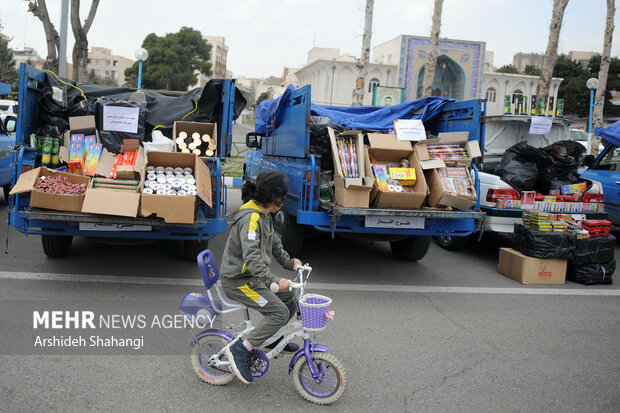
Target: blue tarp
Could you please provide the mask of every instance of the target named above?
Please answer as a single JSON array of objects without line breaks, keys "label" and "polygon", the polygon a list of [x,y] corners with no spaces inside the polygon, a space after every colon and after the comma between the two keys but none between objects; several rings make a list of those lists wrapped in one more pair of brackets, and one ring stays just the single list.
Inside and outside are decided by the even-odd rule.
[{"label": "blue tarp", "polygon": [[607,141],[607,142],[612,143],[617,146],[620,146],[620,121],[618,121],[604,129],[601,130],[601,137]]},{"label": "blue tarp", "polygon": [[[339,107],[311,104],[311,115],[329,118],[334,124],[353,129],[384,130],[393,129],[394,121],[398,119],[420,119],[425,122],[438,114],[446,103],[455,100],[432,96],[388,107],[376,106]],[[255,131],[263,135],[273,133],[273,127],[278,125],[281,119],[281,112],[282,102],[287,102],[294,89],[293,85],[289,85],[282,96],[277,99],[266,100],[260,103],[256,111]],[[423,108],[421,115],[414,113]]]}]

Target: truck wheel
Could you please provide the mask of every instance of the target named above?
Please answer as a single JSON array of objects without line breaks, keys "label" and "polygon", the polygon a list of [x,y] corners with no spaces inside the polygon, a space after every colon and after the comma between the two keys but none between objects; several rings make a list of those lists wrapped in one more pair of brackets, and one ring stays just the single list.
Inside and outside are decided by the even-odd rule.
[{"label": "truck wheel", "polygon": [[284,208],[283,208],[273,216],[274,226],[277,233],[281,236],[283,247],[291,257],[298,257],[302,251],[304,239],[305,228],[297,223],[295,217],[288,214]]},{"label": "truck wheel", "polygon": [[70,249],[72,242],[72,236],[68,236],[46,235],[45,234],[41,236],[43,250],[46,256],[52,258],[56,258],[63,257],[67,255]]},{"label": "truck wheel", "polygon": [[198,254],[204,250],[208,248],[208,240],[203,240],[199,241],[195,240],[184,240],[184,259],[188,261],[196,261]]},{"label": "truck wheel", "polygon": [[8,184],[3,186],[3,191],[5,199],[8,205],[9,199],[9,193],[11,188],[10,184]]},{"label": "truck wheel", "polygon": [[430,247],[431,237],[429,236],[412,236],[399,241],[391,241],[390,245],[393,252],[396,257],[402,260],[411,261],[416,261],[422,259],[426,254]]},{"label": "truck wheel", "polygon": [[472,236],[459,237],[447,235],[433,237],[439,246],[446,250],[453,251],[458,251],[462,250],[473,240]]}]

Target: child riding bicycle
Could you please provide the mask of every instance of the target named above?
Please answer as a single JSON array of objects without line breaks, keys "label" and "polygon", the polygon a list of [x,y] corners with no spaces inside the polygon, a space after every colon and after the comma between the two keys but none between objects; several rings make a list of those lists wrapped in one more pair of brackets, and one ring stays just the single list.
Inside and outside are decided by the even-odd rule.
[{"label": "child riding bicycle", "polygon": [[[225,352],[234,373],[243,382],[248,384],[253,380],[249,365],[251,349],[260,346],[296,315],[297,309],[293,294],[287,290],[290,284],[288,280],[274,275],[269,268],[273,257],[286,269],[293,270],[302,264],[300,260],[291,258],[283,248],[280,238],[275,232],[271,216],[282,208],[288,187],[285,176],[281,173],[272,171],[259,173],[256,180],[246,180],[242,187],[242,199],[244,203],[239,209],[228,214],[229,232],[220,268],[221,284],[227,295],[233,299],[261,313],[264,317],[246,337],[228,348]],[[294,352],[300,347],[293,343],[288,343],[284,350]],[[280,290],[275,294],[269,289],[272,283],[278,284]]]}]

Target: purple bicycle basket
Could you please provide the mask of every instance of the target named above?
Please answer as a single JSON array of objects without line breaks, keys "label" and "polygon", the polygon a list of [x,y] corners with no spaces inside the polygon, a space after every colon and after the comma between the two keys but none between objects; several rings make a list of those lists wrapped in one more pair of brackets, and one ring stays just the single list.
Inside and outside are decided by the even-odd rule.
[{"label": "purple bicycle basket", "polygon": [[329,310],[332,300],[325,296],[314,294],[305,294],[299,301],[301,312],[303,326],[304,330],[317,331],[324,329],[327,324],[327,318],[326,314]]}]

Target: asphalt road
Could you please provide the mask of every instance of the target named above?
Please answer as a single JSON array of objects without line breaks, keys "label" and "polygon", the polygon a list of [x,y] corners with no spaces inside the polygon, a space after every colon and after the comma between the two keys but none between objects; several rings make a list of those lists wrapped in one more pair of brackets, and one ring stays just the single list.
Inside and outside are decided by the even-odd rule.
[{"label": "asphalt road", "polygon": [[[388,245],[318,236],[308,239],[301,259],[313,265],[310,291],[331,296],[336,317],[318,337],[345,366],[348,382],[346,393],[332,408],[339,412],[394,411],[510,411],[620,411],[620,290],[617,285],[587,287],[571,283],[559,286],[523,286],[497,273],[498,248],[510,244],[507,237],[489,237],[456,254],[433,245],[427,256],[416,264],[394,260]],[[38,236],[27,236],[9,229],[9,253],[1,257],[0,278],[0,366],[0,409],[8,411],[54,410],[75,411],[171,411],[195,409],[225,411],[315,411],[320,408],[303,400],[296,392],[287,370],[290,356],[273,361],[268,374],[248,387],[236,381],[221,388],[202,383],[193,373],[188,356],[177,350],[141,355],[31,355],[32,342],[23,341],[23,332],[32,328],[29,322],[16,321],[20,307],[38,303],[37,309],[47,309],[62,303],[108,305],[110,311],[123,313],[141,307],[174,307],[186,293],[202,291],[197,265],[182,261],[180,243],[165,241],[147,245],[105,245],[85,239],[76,239],[69,258],[52,260],[44,257]],[[226,237],[220,234],[208,245],[220,260]],[[229,208],[239,207],[239,190],[230,190]],[[178,331],[180,347],[190,344],[187,333]],[[6,217],[6,206],[0,202],[0,216]],[[0,234],[6,234],[6,220],[2,220]]]}]

